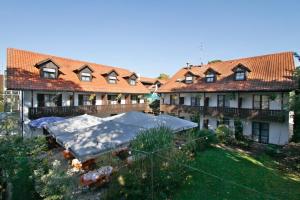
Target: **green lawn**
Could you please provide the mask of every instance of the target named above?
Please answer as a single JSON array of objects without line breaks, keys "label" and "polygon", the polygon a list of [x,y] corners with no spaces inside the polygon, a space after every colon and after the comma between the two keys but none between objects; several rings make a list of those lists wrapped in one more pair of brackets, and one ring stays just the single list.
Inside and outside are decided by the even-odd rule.
[{"label": "green lawn", "polygon": [[[294,199],[300,199],[300,177],[290,174],[284,174],[276,169],[276,162],[266,155],[262,155],[256,158],[243,153],[239,153],[235,151],[231,151],[218,148],[211,148],[198,154],[192,166],[196,169],[201,169],[224,179],[225,181],[214,178],[204,174],[196,170],[192,170],[190,179],[189,177],[186,182],[174,195],[174,199],[183,200],[187,199],[191,200],[202,199],[208,200],[223,199],[238,199],[272,199],[273,196],[276,199],[283,199],[287,200]],[[231,181],[252,188],[263,194],[260,194],[255,192],[229,183]]]}]

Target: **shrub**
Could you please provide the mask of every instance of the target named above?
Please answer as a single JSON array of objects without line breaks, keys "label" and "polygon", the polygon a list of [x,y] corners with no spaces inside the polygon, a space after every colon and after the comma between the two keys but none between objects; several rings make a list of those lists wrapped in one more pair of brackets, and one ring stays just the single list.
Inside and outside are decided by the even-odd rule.
[{"label": "shrub", "polygon": [[224,143],[229,142],[233,139],[233,133],[231,129],[230,129],[225,125],[222,125],[218,126],[218,127],[215,132],[216,132],[216,135],[219,141]]},{"label": "shrub", "polygon": [[130,145],[133,150],[137,150],[149,152],[149,153],[162,148],[170,147],[173,143],[174,133],[169,128],[163,127],[158,127],[160,128],[155,128],[146,130],[141,132],[136,138],[136,139],[132,141]]},{"label": "shrub", "polygon": [[[186,169],[181,164],[187,163],[189,159],[185,151],[183,151],[175,147],[175,143],[173,141],[173,137],[174,133],[169,129],[162,127],[160,128],[150,129],[139,134],[135,140],[131,142],[132,156],[137,159],[127,168],[123,168],[114,175],[111,183],[104,195],[104,199],[152,199],[152,194],[155,199],[167,199],[172,193],[172,191],[183,183],[187,175]],[[140,151],[145,151],[149,153],[143,153]]]},{"label": "shrub", "polygon": [[235,132],[234,130],[235,139],[239,140],[243,140],[244,139],[243,132],[243,127],[242,122],[238,119],[234,121]]},{"label": "shrub", "polygon": [[39,155],[43,152],[47,150],[45,137],[38,137],[30,139],[23,139],[19,135],[10,136],[4,136],[0,138],[0,173],[5,176],[0,176],[0,181],[1,185],[5,185],[9,182],[12,183],[12,198],[14,199],[24,195],[29,199],[34,199],[37,195],[34,189],[34,184],[33,179],[28,177],[32,177],[33,171],[41,162]]},{"label": "shrub", "polygon": [[65,172],[65,169],[61,168],[61,164],[59,160],[54,160],[51,164],[41,165],[35,170],[34,169],[35,188],[41,197],[47,200],[52,200],[71,199],[73,189],[74,185],[72,183],[72,177]]}]

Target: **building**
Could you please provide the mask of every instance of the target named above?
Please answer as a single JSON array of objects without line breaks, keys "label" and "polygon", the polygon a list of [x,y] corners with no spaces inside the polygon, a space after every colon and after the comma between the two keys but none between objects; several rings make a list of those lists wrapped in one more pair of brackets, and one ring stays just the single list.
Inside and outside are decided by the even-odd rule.
[{"label": "building", "polygon": [[159,88],[167,82],[167,80],[158,79],[156,78],[140,77],[140,80],[142,84],[146,87],[152,92],[157,92],[158,88]]},{"label": "building", "polygon": [[45,116],[68,116],[77,115],[85,113],[92,114],[99,116],[107,116],[129,111],[144,111],[146,104],[144,100],[144,95],[150,93],[149,89],[144,86],[139,80],[138,74],[122,68],[109,66],[65,58],[22,50],[10,48],[7,51],[7,89],[17,91],[21,91],[21,113],[22,119],[26,118],[33,119]]},{"label": "building", "polygon": [[297,61],[295,52],[283,52],[274,54],[245,58],[219,62],[198,66],[192,66],[184,67],[177,72],[168,82],[159,89],[159,93],[161,93],[161,102],[160,109],[162,113],[167,113],[181,117],[188,118],[194,115],[200,116],[200,128],[216,129],[218,125],[225,124],[234,130],[234,121],[240,119],[243,126],[243,134],[256,141],[261,143],[286,144],[291,136],[293,129],[293,113],[288,111],[288,104],[290,92],[296,89],[296,83],[292,77]]}]

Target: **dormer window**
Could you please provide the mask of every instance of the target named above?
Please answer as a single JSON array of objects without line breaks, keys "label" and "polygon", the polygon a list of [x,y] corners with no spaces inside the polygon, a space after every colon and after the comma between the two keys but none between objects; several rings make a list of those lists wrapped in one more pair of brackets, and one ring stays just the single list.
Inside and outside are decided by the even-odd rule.
[{"label": "dormer window", "polygon": [[117,77],[113,75],[109,75],[108,78],[108,82],[111,84],[116,84],[117,82]]},{"label": "dormer window", "polygon": [[193,76],[189,75],[185,77],[185,83],[189,84],[193,82]]},{"label": "dormer window", "polygon": [[129,79],[130,86],[131,85],[136,85],[136,79]]},{"label": "dormer window", "polygon": [[56,77],[56,69],[50,68],[42,68],[42,77],[44,78],[55,79]]},{"label": "dormer window", "polygon": [[204,72],[205,76],[205,82],[207,83],[211,83],[216,81],[217,79],[217,75],[221,75],[220,73],[211,68],[209,68]]},{"label": "dormer window", "polygon": [[237,64],[239,65],[235,65],[237,66],[232,69],[232,70],[234,73],[234,78],[237,82],[238,81],[246,80],[248,72],[251,72],[251,70],[242,64]]},{"label": "dormer window", "polygon": [[235,73],[235,80],[239,81],[240,80],[245,80],[246,78],[246,71],[242,69],[238,69]]},{"label": "dormer window", "polygon": [[105,76],[106,79],[109,84],[117,84],[118,79],[117,78],[118,74],[119,75],[116,71],[116,70],[113,69],[108,72],[101,74],[104,76]]},{"label": "dormer window", "polygon": [[79,79],[79,80],[88,82],[92,81],[93,75],[92,77],[92,73],[95,71],[88,65],[83,65],[83,66],[73,71],[77,74],[77,75]]},{"label": "dormer window", "polygon": [[49,58],[44,60],[43,60],[37,63],[36,63],[35,67],[37,67],[39,69],[40,73],[40,77],[50,79],[55,79],[57,78],[59,74],[59,70],[60,66],[53,61],[53,60]]},{"label": "dormer window", "polygon": [[91,74],[92,73],[89,73],[81,72],[81,81],[91,81],[92,78],[90,77],[92,77]]},{"label": "dormer window", "polygon": [[211,72],[210,72],[206,74],[205,79],[206,82],[209,83],[215,82],[216,77],[215,79],[216,76],[215,73]]},{"label": "dormer window", "polygon": [[127,80],[128,84],[134,86],[137,84],[138,75],[135,73],[133,72],[125,76],[122,77]]},{"label": "dormer window", "polygon": [[199,76],[198,75],[193,73],[192,71],[188,71],[185,73],[185,77],[184,81],[186,84],[190,84],[194,82],[195,78]]}]

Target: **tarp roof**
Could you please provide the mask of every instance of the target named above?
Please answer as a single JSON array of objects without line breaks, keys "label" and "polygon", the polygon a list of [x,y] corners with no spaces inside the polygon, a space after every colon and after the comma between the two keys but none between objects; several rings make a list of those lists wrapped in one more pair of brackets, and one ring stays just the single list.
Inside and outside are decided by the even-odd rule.
[{"label": "tarp roof", "polygon": [[71,151],[74,156],[79,160],[83,162],[89,159],[94,158],[107,151],[118,146],[126,144],[135,138],[141,130],[145,130],[162,126],[167,127],[176,132],[196,127],[198,126],[197,124],[192,122],[168,115],[155,116],[138,112],[129,112],[106,118],[99,118],[87,115],[83,115],[69,119],[46,126],[46,128],[50,134],[54,137],[59,144]]}]

